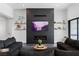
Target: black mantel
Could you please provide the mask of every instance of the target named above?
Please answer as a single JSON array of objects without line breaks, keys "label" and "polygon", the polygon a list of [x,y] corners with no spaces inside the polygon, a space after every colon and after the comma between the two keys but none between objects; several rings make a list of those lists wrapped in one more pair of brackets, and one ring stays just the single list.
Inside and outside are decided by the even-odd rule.
[{"label": "black mantel", "polygon": [[[54,9],[52,8],[28,8],[27,10],[26,8],[27,18],[27,42],[26,40],[27,44],[33,44],[34,42],[34,36],[39,36],[39,35],[43,36],[47,36],[47,43],[49,44],[53,44],[54,42],[54,22],[53,24],[54,20]],[[49,25],[48,26],[48,31],[46,31],[36,32],[32,31],[32,21],[48,21]]]}]

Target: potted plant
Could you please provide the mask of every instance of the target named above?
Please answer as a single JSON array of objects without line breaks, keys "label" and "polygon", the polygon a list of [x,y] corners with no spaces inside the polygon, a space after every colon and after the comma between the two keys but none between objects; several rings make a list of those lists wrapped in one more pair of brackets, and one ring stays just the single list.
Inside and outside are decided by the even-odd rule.
[{"label": "potted plant", "polygon": [[38,44],[41,45],[42,44],[42,40],[40,39],[38,39]]}]

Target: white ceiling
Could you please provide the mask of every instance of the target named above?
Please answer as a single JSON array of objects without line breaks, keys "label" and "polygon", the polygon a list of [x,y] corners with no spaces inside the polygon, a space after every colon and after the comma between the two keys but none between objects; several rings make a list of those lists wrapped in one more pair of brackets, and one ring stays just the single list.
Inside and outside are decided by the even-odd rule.
[{"label": "white ceiling", "polygon": [[72,3],[8,3],[8,5],[9,5],[14,9],[20,9],[33,8],[53,8],[60,9],[64,9],[68,8],[71,4]]}]

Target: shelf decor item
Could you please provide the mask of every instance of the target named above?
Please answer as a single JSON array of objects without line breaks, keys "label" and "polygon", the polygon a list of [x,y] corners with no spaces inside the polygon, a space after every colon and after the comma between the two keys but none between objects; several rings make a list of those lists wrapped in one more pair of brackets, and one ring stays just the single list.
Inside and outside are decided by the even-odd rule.
[{"label": "shelf decor item", "polygon": [[23,19],[25,18],[23,16],[19,16],[18,19],[18,21],[17,19],[15,23],[16,29],[17,30],[26,30],[26,23]]},{"label": "shelf decor item", "polygon": [[57,26],[53,29],[58,30],[64,30],[65,28],[66,27],[60,25],[65,25],[67,23],[65,22],[67,21],[63,20],[60,22],[55,22],[53,23]]}]

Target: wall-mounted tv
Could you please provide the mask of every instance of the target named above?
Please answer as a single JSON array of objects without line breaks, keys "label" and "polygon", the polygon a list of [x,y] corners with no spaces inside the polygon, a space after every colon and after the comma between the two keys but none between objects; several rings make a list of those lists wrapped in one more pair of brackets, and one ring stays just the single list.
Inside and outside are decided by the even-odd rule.
[{"label": "wall-mounted tv", "polygon": [[48,29],[48,21],[32,21],[32,31],[47,31]]}]

